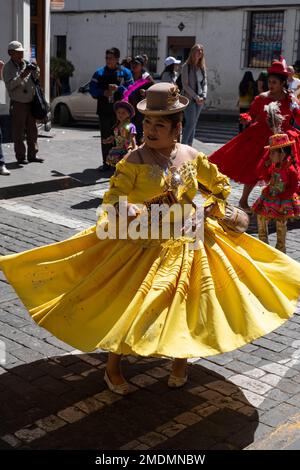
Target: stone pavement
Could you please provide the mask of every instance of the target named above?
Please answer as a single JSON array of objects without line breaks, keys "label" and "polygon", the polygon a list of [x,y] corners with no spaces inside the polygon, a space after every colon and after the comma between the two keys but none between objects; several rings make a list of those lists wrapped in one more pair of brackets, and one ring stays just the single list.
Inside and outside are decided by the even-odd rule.
[{"label": "stone pavement", "polygon": [[[171,361],[159,358],[123,358],[124,371],[132,386],[131,394],[124,398],[116,396],[106,389],[103,380],[106,354],[100,351],[84,354],[63,343],[35,325],[11,288],[0,273],[0,449],[165,449],[228,449],[299,448],[300,360],[300,306],[289,321],[272,333],[232,352],[204,359],[190,361],[190,379],[186,387],[180,390],[168,390],[166,383]],[[57,130],[57,135],[48,142],[47,137],[40,139],[41,153],[47,160],[42,164],[31,164],[21,169],[13,170],[12,177],[0,178],[0,187],[12,188],[5,199],[1,194],[0,211],[0,254],[13,253],[61,240],[94,223],[96,217],[95,212],[108,185],[108,178],[100,178],[95,169],[99,164],[99,141],[96,137],[97,131]],[[299,223],[295,222],[289,225],[287,250],[290,256],[300,262]],[[241,188],[234,183],[231,200],[237,202]],[[208,153],[215,147],[196,142],[196,146]],[[85,185],[74,183],[65,175],[76,175],[76,181],[84,179]],[[8,162],[12,159],[12,149],[4,146]],[[251,234],[257,236],[254,219],[250,227]],[[59,173],[63,183],[57,183],[55,172]],[[271,233],[271,244],[275,242],[275,234]],[[252,199],[259,193],[256,187]]]}]

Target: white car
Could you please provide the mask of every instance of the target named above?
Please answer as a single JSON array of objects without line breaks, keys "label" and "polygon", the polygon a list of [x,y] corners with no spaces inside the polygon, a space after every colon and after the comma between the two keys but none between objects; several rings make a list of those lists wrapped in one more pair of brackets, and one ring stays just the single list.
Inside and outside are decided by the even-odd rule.
[{"label": "white car", "polygon": [[51,111],[53,122],[62,125],[62,126],[67,125],[75,121],[79,121],[98,122],[98,115],[96,114],[97,106],[97,100],[92,97],[89,92],[89,83],[84,84],[86,85],[81,86],[75,91],[69,95],[65,95],[57,97],[51,102]]}]

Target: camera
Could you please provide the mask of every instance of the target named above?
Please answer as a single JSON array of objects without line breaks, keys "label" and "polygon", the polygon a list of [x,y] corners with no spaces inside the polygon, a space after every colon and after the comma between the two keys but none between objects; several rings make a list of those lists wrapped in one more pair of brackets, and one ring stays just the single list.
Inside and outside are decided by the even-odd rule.
[{"label": "camera", "polygon": [[37,65],[36,65],[33,63],[28,63],[26,66],[26,70],[35,71],[37,69]]}]

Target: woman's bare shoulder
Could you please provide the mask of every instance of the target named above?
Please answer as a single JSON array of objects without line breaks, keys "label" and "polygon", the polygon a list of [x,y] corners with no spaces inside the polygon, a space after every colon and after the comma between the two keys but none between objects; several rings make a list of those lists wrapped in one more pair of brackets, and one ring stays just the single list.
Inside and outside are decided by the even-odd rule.
[{"label": "woman's bare shoulder", "polygon": [[199,153],[199,151],[192,147],[188,145],[183,144],[179,144],[179,151],[185,154],[186,160],[194,160],[197,156]]},{"label": "woman's bare shoulder", "polygon": [[127,162],[132,163],[142,163],[141,154],[142,153],[141,149],[135,149],[130,152],[126,158]]}]

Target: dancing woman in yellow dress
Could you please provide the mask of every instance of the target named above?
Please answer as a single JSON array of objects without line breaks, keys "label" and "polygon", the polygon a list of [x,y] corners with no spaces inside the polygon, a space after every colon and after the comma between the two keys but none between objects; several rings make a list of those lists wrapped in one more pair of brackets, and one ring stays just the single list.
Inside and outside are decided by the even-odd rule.
[{"label": "dancing woman in yellow dress", "polygon": [[140,217],[139,205],[164,193],[167,179],[180,182],[181,192],[177,193],[179,204],[192,200],[196,194],[199,182],[213,194],[205,201],[204,241],[199,241],[197,249],[191,249],[190,240],[186,237],[163,239],[102,238],[101,233],[110,224],[109,213],[104,208],[96,225],[67,240],[13,255],[0,257],[0,267],[35,321],[60,339],[80,350],[89,351],[99,348],[110,352],[105,375],[106,382],[111,390],[120,394],[128,393],[128,385],[120,369],[121,355],[126,354],[175,358],[168,384],[172,387],[183,386],[187,379],[186,358],[203,357],[233,350],[277,328],[293,314],[300,290],[300,265],[281,252],[248,235],[225,231],[215,219],[224,215],[226,198],[230,192],[229,181],[205,156],[188,146],[177,143],[181,127],[182,112],[189,100],[179,95],[173,84],[160,83],[148,88],[146,99],[139,103],[139,110],[145,115],[144,126],[145,144],[117,164],[116,172],[110,181],[110,188],[104,195],[103,203],[120,210],[119,196],[127,196],[128,201],[125,207],[129,222]]}]

